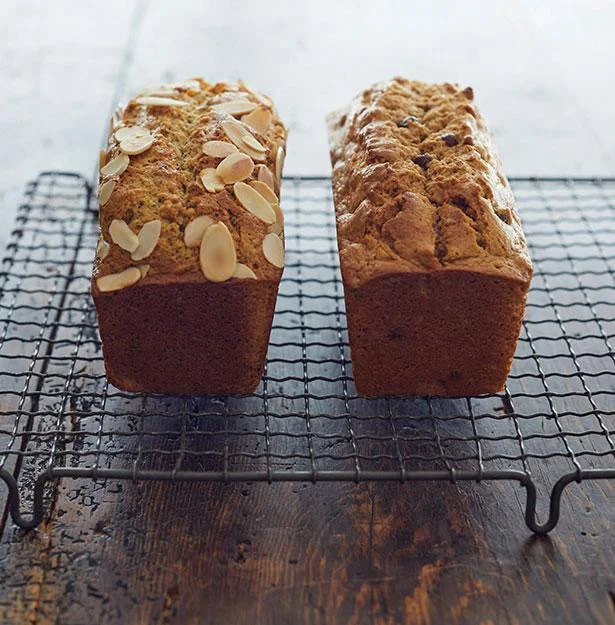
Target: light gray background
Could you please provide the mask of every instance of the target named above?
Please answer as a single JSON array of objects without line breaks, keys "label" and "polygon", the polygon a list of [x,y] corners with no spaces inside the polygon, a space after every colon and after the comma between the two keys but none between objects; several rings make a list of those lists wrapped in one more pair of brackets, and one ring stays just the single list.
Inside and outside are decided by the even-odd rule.
[{"label": "light gray background", "polygon": [[240,77],[273,96],[290,129],[286,174],[328,174],[329,167],[323,119],[326,112],[347,102],[355,93],[372,82],[398,74],[430,81],[453,81],[474,86],[478,103],[494,134],[508,175],[615,175],[614,48],[615,2],[595,0],[573,3],[545,0],[539,2],[489,1],[343,1],[111,0],[100,2],[64,0],[30,2],[3,0],[0,4],[0,209],[2,213],[0,244],[6,235],[23,183],[44,169],[72,170],[91,176],[108,114],[113,102],[148,84],[197,75],[213,80]]}]

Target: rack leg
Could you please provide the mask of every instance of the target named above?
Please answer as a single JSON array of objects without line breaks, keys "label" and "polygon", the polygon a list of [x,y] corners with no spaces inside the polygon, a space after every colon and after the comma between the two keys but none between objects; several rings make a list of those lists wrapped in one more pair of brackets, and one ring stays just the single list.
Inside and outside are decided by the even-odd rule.
[{"label": "rack leg", "polygon": [[30,519],[24,518],[20,511],[20,498],[16,480],[13,475],[4,469],[0,469],[0,477],[6,484],[8,488],[8,504],[11,517],[15,524],[22,528],[27,530],[35,528],[42,521],[44,514],[44,503],[43,501],[44,487],[49,478],[48,474],[44,473],[38,477],[34,485],[33,498],[33,511]]},{"label": "rack leg", "polygon": [[537,497],[536,486],[532,480],[523,483],[527,493],[525,516],[525,520],[528,527],[531,531],[539,535],[545,535],[555,528],[559,520],[560,516],[561,497],[563,492],[567,485],[574,481],[581,482],[581,476],[575,471],[563,476],[556,482],[551,491],[549,505],[549,515],[545,523],[539,523],[537,519],[536,507]]}]

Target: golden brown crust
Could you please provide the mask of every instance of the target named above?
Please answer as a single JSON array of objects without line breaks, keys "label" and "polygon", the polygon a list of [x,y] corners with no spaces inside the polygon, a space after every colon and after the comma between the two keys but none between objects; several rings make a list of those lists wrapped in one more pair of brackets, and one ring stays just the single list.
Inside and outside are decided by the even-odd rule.
[{"label": "golden brown crust", "polygon": [[[157,247],[145,262],[150,265],[147,277],[139,282],[138,287],[157,275],[199,271],[199,248],[187,248],[183,240],[185,226],[199,215],[210,215],[213,220],[224,222],[232,234],[236,249],[238,262],[248,265],[260,279],[279,280],[282,271],[265,260],[261,244],[267,232],[267,225],[242,207],[233,195],[232,184],[215,193],[206,192],[198,173],[205,168],[215,168],[222,159],[203,154],[202,146],[207,140],[227,140],[221,126],[222,122],[233,119],[247,128],[243,122],[227,113],[213,111],[212,105],[238,98],[259,104],[263,97],[242,84],[219,83],[211,85],[201,78],[186,82],[193,88],[178,87],[172,99],[188,102],[187,107],[141,106],[134,97],[121,113],[121,125],[146,127],[156,139],[152,147],[140,154],[130,157],[130,163],[126,171],[120,175],[110,199],[100,211],[101,234],[110,243],[109,226],[113,219],[123,219],[136,234],[146,221],[162,219],[161,235]],[[285,146],[286,130],[274,108],[272,121],[265,136],[251,129],[251,133],[268,148],[264,164],[274,171],[277,146]],[[105,260],[97,260],[94,276],[116,273],[131,265],[141,264],[131,261],[130,253],[113,244]],[[107,162],[120,154],[118,141],[111,134],[107,156]],[[245,182],[256,179],[256,171]]]},{"label": "golden brown crust", "polygon": [[450,267],[465,268],[527,282],[531,276],[531,264],[513,198],[485,125],[472,102],[472,88],[461,89],[449,83],[435,85],[395,78],[362,92],[347,109],[329,115],[331,157],[333,166],[333,191],[338,222],[338,238],[344,279],[352,286],[358,286],[378,275],[394,272],[420,272],[445,270]]},{"label": "golden brown crust", "polygon": [[519,335],[532,268],[510,187],[505,178],[484,123],[474,106],[472,89],[460,89],[452,84],[433,85],[397,78],[363,91],[345,111],[329,115],[333,191],[354,378],[358,392],[365,395],[472,395],[500,391],[505,384]]},{"label": "golden brown crust", "polygon": [[[240,203],[230,182],[214,193],[206,190],[199,174],[206,168],[216,168],[223,159],[204,154],[203,143],[221,139],[233,150],[221,124],[230,121],[247,129],[241,120],[211,107],[237,98],[270,110],[273,118],[264,135],[251,128],[251,136],[267,149],[265,158],[257,161],[273,172],[266,177],[279,198],[279,181],[275,173],[280,146],[284,147],[286,131],[270,100],[243,85],[209,84],[200,78],[174,86],[169,95],[148,94],[188,103],[184,106],[162,106],[133,99],[123,111],[112,132],[103,165],[121,154],[116,132],[121,128],[144,127],[154,140],[152,146],[131,157],[127,168],[111,178],[115,182],[109,198],[101,197],[100,222],[102,237],[109,245],[99,245],[93,273],[92,292],[97,311],[107,376],[110,382],[123,390],[180,394],[233,394],[254,392],[262,374],[283,262],[279,253],[275,265],[264,257],[264,241],[271,227],[283,238],[282,218],[278,206],[265,205],[266,210],[280,217],[272,224],[265,223]],[[153,237],[160,233],[151,253],[128,250],[147,221]],[[211,217],[192,224],[187,243],[184,238],[186,226],[199,216]],[[123,220],[126,225],[114,229],[115,243],[109,229],[114,220]],[[221,238],[205,246],[206,233],[214,233]],[[241,268],[243,278],[235,278],[232,267]],[[257,168],[244,182],[257,180]],[[119,231],[124,247],[117,240]]]}]

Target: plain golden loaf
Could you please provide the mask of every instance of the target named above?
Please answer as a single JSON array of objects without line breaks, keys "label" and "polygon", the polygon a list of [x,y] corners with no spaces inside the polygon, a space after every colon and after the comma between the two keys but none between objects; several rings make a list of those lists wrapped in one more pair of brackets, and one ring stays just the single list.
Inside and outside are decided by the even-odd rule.
[{"label": "plain golden loaf", "polygon": [[142,92],[111,120],[108,149],[101,154],[99,192],[101,233],[92,279],[92,292],[96,306],[107,375],[111,383],[124,390],[184,394],[224,394],[253,392],[261,378],[284,259],[283,217],[278,202],[287,133],[270,99],[240,82],[210,84],[198,78]]},{"label": "plain golden loaf", "polygon": [[496,392],[504,387],[515,350],[533,269],[511,191],[485,125],[474,104],[472,88],[461,89],[451,84],[429,84],[397,78],[363,91],[347,109],[329,115],[330,147],[340,260],[344,286],[353,369],[357,390],[364,395],[430,395],[461,396]]}]

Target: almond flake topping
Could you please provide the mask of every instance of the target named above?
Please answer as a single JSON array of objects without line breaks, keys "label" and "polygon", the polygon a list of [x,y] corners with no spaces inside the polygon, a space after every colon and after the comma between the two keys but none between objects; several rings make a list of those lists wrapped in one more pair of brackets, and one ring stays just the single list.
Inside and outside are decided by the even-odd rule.
[{"label": "almond flake topping", "polygon": [[278,198],[276,195],[268,185],[261,181],[253,180],[249,184],[263,196],[271,205],[273,207],[278,204]]},{"label": "almond flake topping", "polygon": [[237,99],[212,105],[211,109],[219,113],[227,113],[231,115],[242,115],[250,112],[256,109],[258,105],[247,100]]},{"label": "almond flake topping", "polygon": [[105,165],[100,169],[100,173],[104,178],[108,177],[117,176],[123,173],[127,168],[129,164],[130,160],[128,155],[124,154],[120,154],[114,158]]},{"label": "almond flake topping", "polygon": [[238,182],[247,178],[251,175],[254,168],[254,164],[251,158],[245,154],[238,152],[228,156],[220,162],[216,169],[217,176],[226,184],[232,184]]},{"label": "almond flake topping", "polygon": [[271,112],[267,109],[261,107],[256,109],[248,114],[241,117],[241,121],[249,126],[261,135],[265,135],[270,125],[272,118]]},{"label": "almond flake topping", "polygon": [[262,247],[265,258],[272,264],[279,268],[284,268],[284,246],[280,237],[274,233],[269,233],[264,237]]},{"label": "almond flake topping", "polygon": [[110,246],[108,242],[107,243],[101,235],[97,243],[96,251],[96,255],[100,260],[104,260],[108,255],[110,250]]},{"label": "almond flake topping", "polygon": [[150,255],[157,245],[161,231],[161,220],[157,219],[145,223],[142,227],[138,235],[139,244],[136,250],[131,255],[131,259],[135,261],[142,260]]},{"label": "almond flake topping", "polygon": [[257,176],[258,181],[260,181],[264,183],[268,186],[275,192],[275,184],[273,175],[270,169],[266,165],[262,165],[262,164],[257,166],[258,169]]},{"label": "almond flake topping", "polygon": [[213,220],[208,216],[202,215],[197,217],[187,224],[184,233],[184,242],[187,247],[198,247],[200,244],[206,229],[213,224]]},{"label": "almond flake topping", "polygon": [[130,267],[121,272],[99,277],[96,282],[99,291],[104,292],[116,291],[133,285],[140,280],[142,275],[138,267]]},{"label": "almond flake topping", "polygon": [[186,90],[201,91],[201,86],[198,80],[192,79],[184,81],[170,83],[166,83],[160,86],[163,89],[173,89]]},{"label": "almond flake topping", "polygon": [[224,185],[223,181],[219,179],[214,168],[206,168],[201,171],[199,175],[202,183],[204,187],[207,191],[212,193],[224,190]]},{"label": "almond flake topping", "polygon": [[277,234],[281,234],[283,232],[284,220],[284,215],[278,202],[272,205],[272,206],[276,215],[276,225],[280,225],[280,229]]},{"label": "almond flake topping", "polygon": [[150,266],[149,264],[141,264],[143,265],[138,265],[138,268],[141,274],[141,279],[145,278],[148,272],[149,272]]},{"label": "almond flake topping", "polygon": [[144,152],[152,146],[155,140],[152,135],[145,136],[122,140],[119,145],[120,150],[124,153],[130,155],[136,155]]},{"label": "almond flake topping", "polygon": [[227,280],[232,277],[236,264],[236,254],[234,242],[231,234],[224,223],[219,222],[207,227],[200,245],[200,253],[199,257],[201,270],[207,279],[214,282],[222,282]]},{"label": "almond flake topping", "polygon": [[114,219],[109,226],[109,235],[112,241],[123,249],[132,253],[139,247],[139,240],[136,234],[133,233],[128,225],[125,221],[118,219]]},{"label": "almond flake topping", "polygon": [[285,157],[285,152],[282,146],[278,146],[276,154],[275,165],[275,175],[277,179],[278,184],[280,184],[282,175]]},{"label": "almond flake topping", "polygon": [[267,224],[273,224],[276,220],[275,212],[267,200],[256,190],[244,182],[236,182],[233,187],[234,192],[237,199],[243,207],[262,221]]},{"label": "almond flake topping", "polygon": [[[249,155],[254,160],[265,160],[266,156],[266,149],[257,142],[247,129],[239,123],[233,120],[227,120],[222,122],[221,126],[226,135],[239,149],[241,151]],[[245,140],[246,137],[250,137],[254,141],[261,147],[263,151],[255,149],[248,144],[251,139]]]},{"label": "almond flake topping", "polygon": [[284,230],[282,221],[276,221],[276,222],[270,225],[267,230],[268,233],[274,233],[282,238]]},{"label": "almond flake topping", "polygon": [[100,206],[104,206],[109,200],[116,185],[116,180],[110,179],[105,182],[100,186],[99,191],[99,200]]},{"label": "almond flake topping", "polygon": [[247,129],[237,122],[233,120],[227,120],[221,123],[221,127],[224,132],[229,139],[239,148],[243,147],[243,143],[242,139],[244,135],[248,133]]},{"label": "almond flake topping", "polygon": [[242,80],[238,80],[238,85],[241,90],[248,93],[257,99],[262,105],[266,107],[271,108],[273,103],[271,99],[267,96],[255,90],[250,87]]},{"label": "almond flake topping", "polygon": [[242,138],[242,142],[249,147],[254,150],[258,152],[266,152],[267,148],[264,146],[250,134],[246,133]]},{"label": "almond flake topping", "polygon": [[150,136],[151,134],[147,128],[139,126],[123,126],[115,131],[114,135],[117,141],[120,142],[124,140],[141,138],[142,137]]},{"label": "almond flake topping", "polygon": [[151,90],[144,94],[144,96],[155,97],[163,97],[176,96],[180,93],[174,88],[169,88],[159,87],[161,88]]},{"label": "almond flake topping", "polygon": [[185,101],[172,99],[173,98],[150,96],[142,96],[135,99],[135,103],[148,106],[182,107],[188,106],[189,103]]},{"label": "almond flake topping", "polygon": [[237,147],[232,143],[226,141],[212,140],[203,144],[203,153],[209,156],[220,158],[224,158],[238,151]]},{"label": "almond flake topping", "polygon": [[240,279],[257,279],[257,277],[253,270],[246,265],[241,263],[237,263],[234,271],[232,277]]}]

